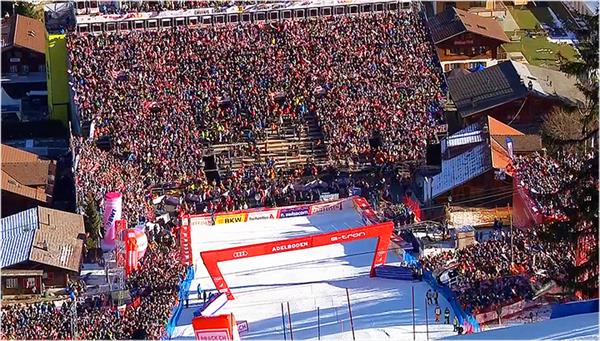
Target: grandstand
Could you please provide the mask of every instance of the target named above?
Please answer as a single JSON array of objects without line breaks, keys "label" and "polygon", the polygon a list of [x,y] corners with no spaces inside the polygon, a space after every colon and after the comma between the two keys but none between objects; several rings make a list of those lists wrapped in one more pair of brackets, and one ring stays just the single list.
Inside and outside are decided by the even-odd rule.
[{"label": "grandstand", "polygon": [[[297,4],[275,9],[252,9],[239,13],[205,13],[193,20],[189,10],[129,15],[79,16],[77,30],[68,35],[70,74],[76,113],[90,139],[76,139],[74,149],[79,152],[79,199],[90,193],[100,199],[100,189],[123,191],[131,207],[125,211],[143,215],[148,209],[143,202],[149,187],[168,185],[181,188],[207,180],[219,182],[233,172],[266,163],[268,169],[294,170],[300,168],[326,166],[355,170],[391,163],[423,162],[427,143],[435,138],[437,129],[443,122],[443,76],[422,16],[405,1]],[[302,36],[310,36],[307,41],[298,40]]]}]

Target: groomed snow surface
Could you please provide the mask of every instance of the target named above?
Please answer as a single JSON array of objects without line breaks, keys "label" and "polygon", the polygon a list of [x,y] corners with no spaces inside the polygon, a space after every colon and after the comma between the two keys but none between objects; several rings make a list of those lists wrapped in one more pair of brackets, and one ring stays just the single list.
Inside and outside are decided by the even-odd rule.
[{"label": "groomed snow surface", "polygon": [[[289,322],[287,318],[287,305],[289,301],[294,339],[318,339],[317,307],[320,307],[320,333],[322,339],[352,339],[352,335],[345,288],[349,290],[356,340],[380,339],[413,340],[411,287],[415,292],[416,340],[426,340],[425,292],[431,287],[424,282],[412,282],[369,277],[369,272],[377,239],[358,241],[219,263],[222,272],[236,299],[228,302],[218,313],[234,313],[236,320],[248,321],[249,331],[241,334],[241,339],[256,339],[284,340],[281,306],[283,302],[285,313],[286,340],[290,340]],[[199,256],[201,251],[286,239],[362,226],[362,219],[349,202],[345,202],[343,211],[325,212],[313,216],[199,227],[192,229],[192,246],[196,267],[196,276],[190,288],[189,308],[184,308],[173,334],[174,339],[195,339],[191,322],[194,310],[198,309],[197,288],[199,282],[203,290],[214,290],[214,286]],[[451,325],[435,324],[434,319],[434,306],[428,306],[429,339],[454,335]],[[399,263],[400,259],[396,250],[389,250],[387,264]],[[440,306],[443,311],[449,304],[440,296]]]}]

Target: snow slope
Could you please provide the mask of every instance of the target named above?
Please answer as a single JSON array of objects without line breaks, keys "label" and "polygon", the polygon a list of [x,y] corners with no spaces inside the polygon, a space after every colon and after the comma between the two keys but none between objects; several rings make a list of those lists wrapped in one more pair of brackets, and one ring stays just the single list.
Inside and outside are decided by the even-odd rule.
[{"label": "snow slope", "polygon": [[450,340],[533,340],[537,339],[552,340],[599,340],[599,332],[598,313],[589,313],[542,321],[534,323],[514,326],[486,331],[480,333],[450,337],[444,338]]},{"label": "snow slope", "polygon": [[[234,313],[236,319],[248,321],[249,331],[241,335],[242,339],[283,339],[282,302],[286,313],[286,338],[290,339],[287,305],[289,301],[294,339],[314,339],[318,338],[317,306],[320,310],[320,331],[322,339],[352,339],[346,293],[346,287],[349,291],[356,339],[399,339],[412,340],[412,311],[411,286],[415,291],[415,316],[417,339],[426,341],[425,312],[425,293],[430,287],[424,282],[409,282],[368,277],[376,240],[369,239],[346,243],[219,263],[236,299],[227,303],[218,313]],[[214,286],[198,255],[200,251],[285,239],[355,227],[363,225],[361,218],[348,201],[342,211],[324,212],[314,216],[248,222],[195,228],[192,232],[194,259],[197,265],[196,276],[191,286],[190,307],[183,310],[173,334],[175,339],[194,339],[191,320],[198,304],[196,293],[198,283],[205,290],[214,290]],[[448,325],[433,325],[433,306],[429,306],[430,338],[452,335],[452,327]],[[388,252],[387,264],[401,261],[394,250]],[[441,296],[440,306],[443,310],[448,304]]]}]

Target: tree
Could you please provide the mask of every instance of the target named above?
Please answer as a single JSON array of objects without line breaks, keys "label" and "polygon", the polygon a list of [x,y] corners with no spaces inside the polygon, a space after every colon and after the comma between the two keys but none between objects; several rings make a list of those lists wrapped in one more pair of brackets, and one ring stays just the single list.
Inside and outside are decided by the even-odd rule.
[{"label": "tree", "polygon": [[566,59],[559,53],[560,70],[577,79],[577,87],[586,97],[586,102],[578,106],[579,113],[581,117],[581,121],[582,137],[579,141],[584,141],[592,138],[596,138],[598,133],[598,93],[599,89],[598,82],[598,30],[598,14],[591,16],[583,16],[585,22],[589,30],[580,36],[580,43],[576,46],[582,58],[574,61]]},{"label": "tree", "polygon": [[564,144],[569,141],[580,142],[583,137],[582,133],[583,129],[582,117],[579,110],[575,109],[570,110],[562,107],[557,107],[544,117],[544,121],[542,125],[542,132],[554,142],[561,144]]},{"label": "tree", "polygon": [[564,185],[564,191],[558,191],[563,195],[568,195],[566,189],[569,189],[574,201],[578,203],[577,207],[568,207],[564,209],[568,221],[550,223],[539,237],[551,242],[568,241],[575,251],[575,261],[567,270],[567,277],[560,284],[575,291],[580,291],[585,297],[592,297],[598,290],[598,259],[599,255],[598,250],[598,207],[599,196],[598,187],[598,153],[594,158],[587,161],[585,167],[572,179]]},{"label": "tree", "polygon": [[102,219],[98,211],[98,207],[96,202],[92,196],[88,195],[86,199],[85,216],[85,230],[91,237],[94,242],[94,246],[97,247],[99,246],[98,242],[103,236],[105,232],[104,229]]},{"label": "tree", "polygon": [[18,14],[42,21],[44,20],[44,15],[43,4],[35,4],[28,2],[22,1],[14,2],[14,10],[16,14]]}]

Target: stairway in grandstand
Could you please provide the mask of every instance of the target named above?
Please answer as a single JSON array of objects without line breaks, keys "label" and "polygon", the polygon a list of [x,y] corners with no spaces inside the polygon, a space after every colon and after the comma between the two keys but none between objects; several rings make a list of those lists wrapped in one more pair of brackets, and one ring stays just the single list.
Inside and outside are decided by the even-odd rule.
[{"label": "stairway in grandstand", "polygon": [[[288,168],[305,164],[309,159],[318,165],[325,164],[328,159],[325,144],[317,145],[319,140],[323,142],[323,135],[314,114],[306,113],[304,117],[306,129],[301,132],[300,138],[296,135],[294,125],[291,120],[285,118],[279,131],[269,128],[265,129],[267,134],[267,140],[257,141],[256,146],[260,151],[260,162],[264,162],[266,158],[275,158],[275,168]],[[223,159],[229,161],[222,161],[218,166],[221,171],[230,165],[232,170],[238,170],[243,164],[247,166],[254,164],[258,161],[253,157],[229,157],[229,151],[232,146],[238,145],[240,146],[247,145],[247,143],[239,143],[235,144],[222,144],[212,146],[216,156],[222,155]]]}]

